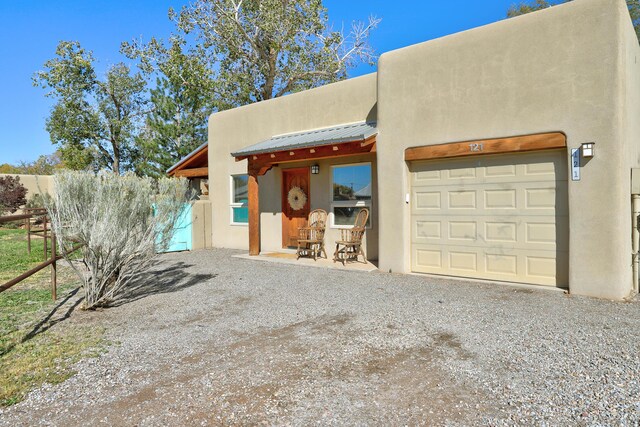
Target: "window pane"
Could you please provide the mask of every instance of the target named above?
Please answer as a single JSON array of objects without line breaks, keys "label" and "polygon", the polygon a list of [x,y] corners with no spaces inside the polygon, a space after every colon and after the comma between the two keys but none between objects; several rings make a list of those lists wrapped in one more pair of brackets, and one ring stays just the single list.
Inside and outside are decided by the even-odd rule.
[{"label": "window pane", "polygon": [[[358,207],[333,207],[334,219],[334,225],[338,226],[342,226],[344,225],[349,226],[353,226],[355,222],[355,219],[358,213],[362,208]],[[367,226],[370,226],[370,216],[367,220]]]},{"label": "window pane", "polygon": [[248,223],[248,207],[233,207],[233,222],[236,223]]},{"label": "window pane", "polygon": [[358,200],[371,200],[371,166],[368,164],[361,165],[341,166],[333,168],[333,201]]},{"label": "window pane", "polygon": [[238,175],[233,177],[233,203],[248,203],[248,175]]}]

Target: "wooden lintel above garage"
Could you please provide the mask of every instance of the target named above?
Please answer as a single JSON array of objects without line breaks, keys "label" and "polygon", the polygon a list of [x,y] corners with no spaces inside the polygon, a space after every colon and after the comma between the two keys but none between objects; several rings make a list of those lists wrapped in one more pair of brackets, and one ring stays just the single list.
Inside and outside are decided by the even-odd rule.
[{"label": "wooden lintel above garage", "polygon": [[510,153],[524,151],[533,151],[564,148],[566,147],[566,137],[564,133],[558,132],[553,132],[503,138],[489,139],[458,142],[435,145],[430,145],[408,148],[405,151],[405,161],[412,161],[471,156],[493,154]]}]

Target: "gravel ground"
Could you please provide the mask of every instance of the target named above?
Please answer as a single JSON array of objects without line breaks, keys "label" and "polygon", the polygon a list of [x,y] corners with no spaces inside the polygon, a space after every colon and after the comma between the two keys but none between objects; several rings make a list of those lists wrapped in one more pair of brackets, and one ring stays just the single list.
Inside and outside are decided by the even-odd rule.
[{"label": "gravel ground", "polygon": [[113,343],[103,356],[77,363],[78,374],[58,386],[47,385],[31,393],[24,402],[0,411],[0,425],[139,425],[413,425],[638,425],[640,418],[640,302],[623,303],[589,299],[554,292],[407,275],[348,272],[269,263],[235,258],[236,251],[213,250],[163,255],[157,272],[130,293],[125,303],[101,312],[75,311],[70,320],[56,325],[63,328],[70,322],[104,324]]}]

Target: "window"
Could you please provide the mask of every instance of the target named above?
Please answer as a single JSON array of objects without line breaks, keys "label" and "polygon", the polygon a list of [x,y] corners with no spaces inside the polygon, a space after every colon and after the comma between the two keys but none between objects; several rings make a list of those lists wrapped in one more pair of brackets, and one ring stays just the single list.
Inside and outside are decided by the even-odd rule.
[{"label": "window", "polygon": [[231,224],[248,224],[248,175],[233,175],[231,181]]},{"label": "window", "polygon": [[[345,228],[353,226],[357,213],[364,207],[371,209],[372,188],[371,169],[371,164],[367,163],[336,166],[332,167],[332,190],[331,210],[333,213],[332,226],[340,228]],[[370,219],[368,219],[367,226],[370,227]]]}]

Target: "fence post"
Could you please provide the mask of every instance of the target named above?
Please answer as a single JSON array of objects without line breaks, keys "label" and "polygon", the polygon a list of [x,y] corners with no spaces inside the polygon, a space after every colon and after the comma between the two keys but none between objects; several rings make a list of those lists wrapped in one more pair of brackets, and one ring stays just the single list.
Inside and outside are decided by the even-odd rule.
[{"label": "fence post", "polygon": [[47,254],[48,250],[47,245],[47,218],[45,215],[43,218],[43,229],[44,249],[44,259],[46,262],[47,258]]},{"label": "fence post", "polygon": [[57,267],[56,262],[57,264],[56,258],[57,258],[56,254],[57,246],[55,234],[52,229],[51,236],[51,257],[52,261],[51,268],[51,287],[52,299],[55,301],[57,298]]},{"label": "fence post", "polygon": [[31,226],[30,228],[31,222],[31,217],[29,217],[25,219],[27,220],[26,221],[27,237],[28,253],[31,254]]}]

